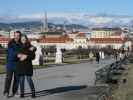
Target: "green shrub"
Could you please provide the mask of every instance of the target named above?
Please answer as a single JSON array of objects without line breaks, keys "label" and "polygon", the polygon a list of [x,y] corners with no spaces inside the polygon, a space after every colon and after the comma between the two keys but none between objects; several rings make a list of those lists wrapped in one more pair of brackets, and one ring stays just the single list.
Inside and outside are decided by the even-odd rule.
[{"label": "green shrub", "polygon": [[3,47],[0,43],[0,48],[4,48]]}]

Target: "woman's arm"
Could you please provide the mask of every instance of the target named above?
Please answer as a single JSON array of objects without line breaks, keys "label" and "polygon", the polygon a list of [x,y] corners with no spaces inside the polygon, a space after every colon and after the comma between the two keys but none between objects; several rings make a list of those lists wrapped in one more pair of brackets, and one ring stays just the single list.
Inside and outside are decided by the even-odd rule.
[{"label": "woman's arm", "polygon": [[27,60],[31,60],[35,59],[35,52],[33,51],[29,51],[28,55],[27,56]]},{"label": "woman's arm", "polygon": [[31,45],[31,48],[30,46],[29,51],[27,57],[28,60],[32,60],[36,58],[35,57],[36,47],[35,47]]}]

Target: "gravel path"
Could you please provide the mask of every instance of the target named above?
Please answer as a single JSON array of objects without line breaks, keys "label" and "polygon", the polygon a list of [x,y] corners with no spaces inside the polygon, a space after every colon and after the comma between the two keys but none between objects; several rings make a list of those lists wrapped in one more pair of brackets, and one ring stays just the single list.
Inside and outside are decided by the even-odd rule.
[{"label": "gravel path", "polygon": [[[129,73],[127,75],[123,75],[121,78],[121,81],[119,83],[118,88],[114,90],[113,95],[113,100],[133,100],[133,64],[129,65],[128,64],[129,68],[127,71]],[[127,80],[126,83],[123,83],[123,79],[126,79]]]}]

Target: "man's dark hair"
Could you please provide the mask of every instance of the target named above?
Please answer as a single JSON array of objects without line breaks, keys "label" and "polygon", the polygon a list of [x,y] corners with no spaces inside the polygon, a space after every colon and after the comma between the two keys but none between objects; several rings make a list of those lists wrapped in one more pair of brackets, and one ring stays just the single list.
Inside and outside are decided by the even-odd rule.
[{"label": "man's dark hair", "polygon": [[20,33],[21,35],[21,32],[20,31],[16,31],[16,33]]},{"label": "man's dark hair", "polygon": [[[22,34],[21,31],[16,31],[17,34],[18,32],[21,38]],[[21,39],[19,39],[19,43],[21,43]]]},{"label": "man's dark hair", "polygon": [[20,34],[20,38],[22,34],[21,31],[17,31],[15,32]]},{"label": "man's dark hair", "polygon": [[[11,44],[15,42],[14,38],[13,40],[12,38],[10,41],[9,39],[8,46],[9,47],[11,45],[13,45]],[[22,36],[21,31],[15,31],[15,33],[19,33],[20,37]],[[21,40],[19,38],[19,43],[21,43]]]}]

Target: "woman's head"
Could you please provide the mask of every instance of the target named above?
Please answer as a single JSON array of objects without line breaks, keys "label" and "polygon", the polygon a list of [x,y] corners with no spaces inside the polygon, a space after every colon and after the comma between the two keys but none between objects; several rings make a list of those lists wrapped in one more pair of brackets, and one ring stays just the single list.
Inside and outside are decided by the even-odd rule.
[{"label": "woman's head", "polygon": [[24,44],[30,44],[30,43],[27,36],[26,35],[22,35],[21,38],[21,43]]}]

